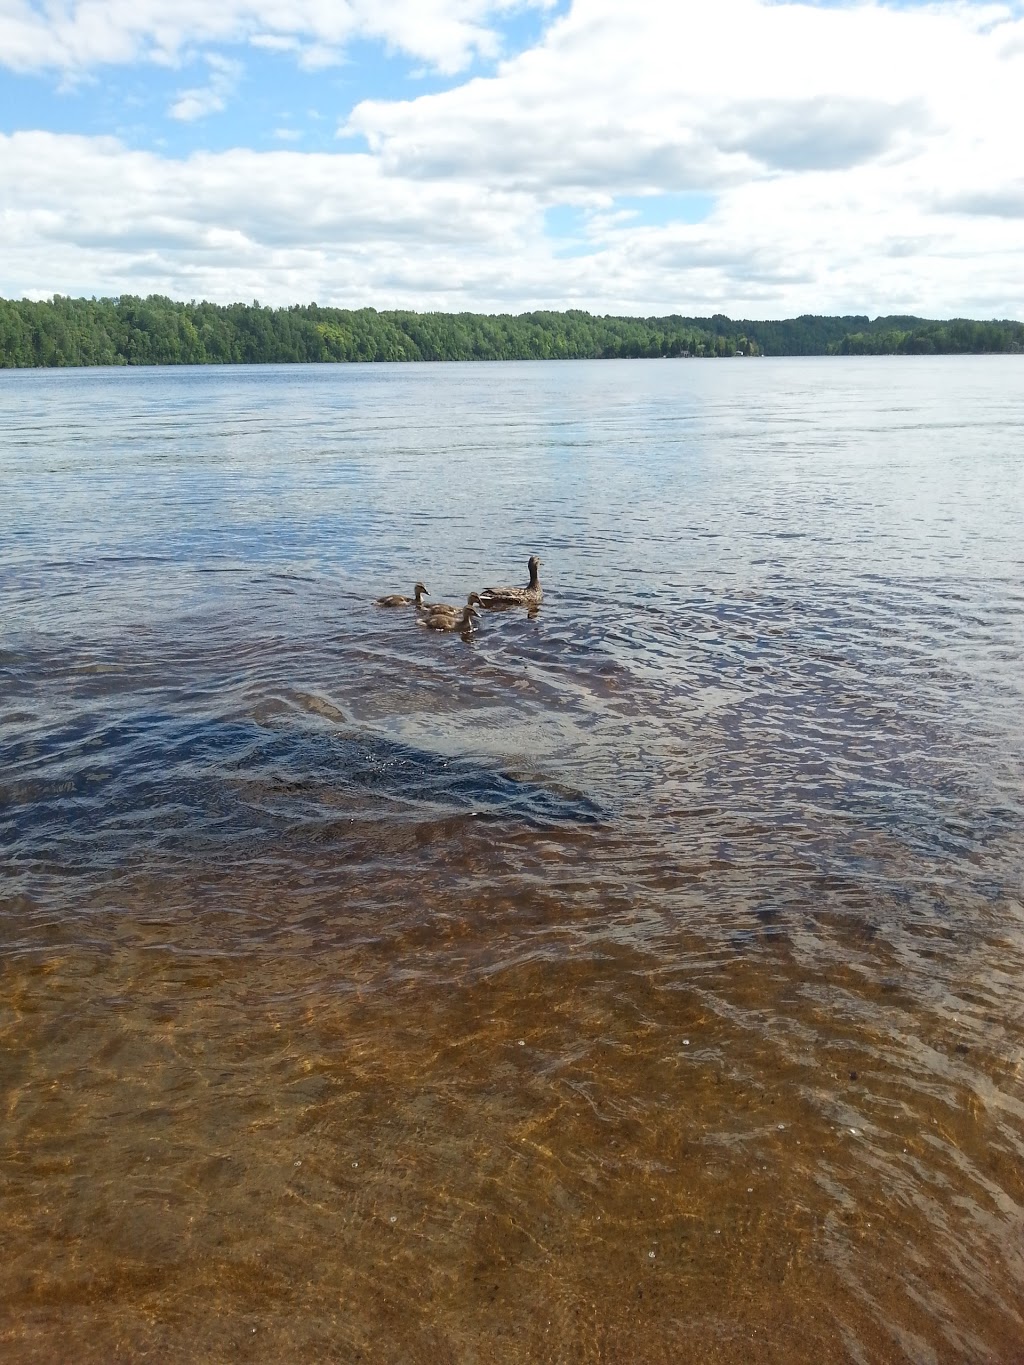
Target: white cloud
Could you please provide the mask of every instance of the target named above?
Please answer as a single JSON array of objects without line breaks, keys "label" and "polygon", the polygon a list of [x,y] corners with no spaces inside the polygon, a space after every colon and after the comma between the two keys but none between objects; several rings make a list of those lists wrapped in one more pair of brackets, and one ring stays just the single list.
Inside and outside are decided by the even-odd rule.
[{"label": "white cloud", "polygon": [[298,51],[301,47],[299,40],[294,37],[277,34],[258,33],[251,36],[248,40],[251,46],[265,50],[279,52],[291,52]]},{"label": "white cloud", "polygon": [[[149,292],[227,299],[255,296],[280,302],[311,297],[401,301],[398,282],[415,278],[418,286],[444,300],[480,267],[509,258],[519,245],[519,227],[530,206],[505,193],[483,196],[469,186],[411,185],[386,178],[371,157],[247,151],[195,155],[180,161],[128,150],[115,140],[25,133],[0,138],[0,179],[13,188],[0,215],[0,294]],[[476,242],[476,263],[464,261],[466,239]],[[439,282],[427,283],[434,270]]]},{"label": "white cloud", "polygon": [[0,7],[0,63],[18,71],[85,70],[101,65],[147,60],[173,64],[183,52],[223,43],[255,42],[263,46],[294,47],[309,65],[337,60],[342,47],[356,36],[377,39],[444,72],[458,72],[478,55],[494,55],[501,44],[493,22],[504,11],[516,8],[546,8],[552,0],[288,0],[218,0],[213,4],[200,0],[68,0],[62,5],[40,0],[4,0]]},{"label": "white cloud", "polygon": [[[1024,24],[1008,6],[955,3],[896,9],[870,3],[840,8],[749,0],[633,0],[577,0],[533,49],[448,92],[400,102],[367,101],[356,108],[343,131],[365,137],[365,153],[236,152],[175,159],[127,150],[117,142],[25,133],[0,140],[0,293],[161,291],[177,296],[486,309],[581,306],[600,311],[786,316],[804,311],[1024,316],[1024,156],[1018,136],[1017,104],[1024,85]],[[709,213],[700,223],[655,221],[642,207],[678,193],[708,197]],[[439,29],[435,57],[454,52],[486,7],[443,0],[456,30]],[[427,45],[405,0],[379,5],[374,23],[404,33],[405,50]],[[266,10],[251,41],[314,45],[312,21],[290,33]],[[545,235],[545,209],[562,204],[579,206],[571,245]],[[342,4],[320,22],[316,40],[334,52],[344,44]]]},{"label": "white cloud", "polygon": [[211,78],[206,86],[183,90],[167,110],[170,117],[184,121],[192,121],[224,109],[230,96],[234,93],[242,74],[242,67],[239,62],[227,59],[215,54],[208,54],[206,59],[211,71]]},{"label": "white cloud", "polygon": [[554,196],[667,191],[727,186],[766,172],[826,168],[844,169],[885,156],[901,160],[935,138],[957,133],[995,143],[1018,161],[1014,91],[1024,87],[1024,60],[1004,55],[1011,36],[1024,34],[1005,7],[954,5],[897,11],[874,5],[827,9],[759,0],[644,0],[628,8],[619,0],[577,0],[570,13],[551,28],[542,44],[505,64],[494,78],[474,80],[445,93],[408,101],[365,101],[354,110],[341,131],[363,135],[388,167],[405,175],[469,176]]}]

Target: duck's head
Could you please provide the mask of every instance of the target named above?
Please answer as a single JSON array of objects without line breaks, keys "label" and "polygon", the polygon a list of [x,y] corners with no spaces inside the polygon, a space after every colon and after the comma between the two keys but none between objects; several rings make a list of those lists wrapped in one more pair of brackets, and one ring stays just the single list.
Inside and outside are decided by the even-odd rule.
[{"label": "duck's head", "polygon": [[533,555],[529,558],[528,565],[531,574],[535,574],[543,562],[538,556]]},{"label": "duck's head", "polygon": [[414,593],[420,595],[429,595],[429,589],[421,582],[417,582],[414,587]]},{"label": "duck's head", "polygon": [[476,592],[470,593],[466,604],[471,608],[477,605],[484,606],[481,596]]}]

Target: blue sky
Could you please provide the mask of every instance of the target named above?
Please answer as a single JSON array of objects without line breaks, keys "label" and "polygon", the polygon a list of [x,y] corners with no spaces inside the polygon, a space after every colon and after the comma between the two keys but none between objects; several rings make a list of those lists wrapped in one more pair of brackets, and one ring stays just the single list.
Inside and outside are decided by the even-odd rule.
[{"label": "blue sky", "polygon": [[[493,57],[473,50],[457,72],[446,72],[388,42],[361,36],[346,44],[329,66],[301,66],[294,53],[260,46],[258,33],[235,41],[183,45],[173,66],[139,58],[130,62],[98,62],[85,66],[39,66],[25,70],[0,67],[0,131],[10,134],[26,127],[50,132],[116,136],[128,146],[181,157],[195,150],[222,151],[238,146],[270,151],[287,142],[304,150],[336,151],[338,125],[361,100],[418,98],[493,72],[500,61],[537,43],[544,30],[568,5],[529,6],[504,16],[494,30],[500,49]],[[183,92],[211,88],[221,106],[193,118],[172,114]]]},{"label": "blue sky", "polygon": [[1024,316],[1024,159],[1017,137],[1019,90],[1024,88],[1024,21],[1020,4],[810,3],[746,0],[426,0],[70,0],[60,9],[31,0],[0,0],[0,294],[160,292],[179,296],[499,310],[570,306],[621,312],[727,312],[780,317],[803,311]]}]

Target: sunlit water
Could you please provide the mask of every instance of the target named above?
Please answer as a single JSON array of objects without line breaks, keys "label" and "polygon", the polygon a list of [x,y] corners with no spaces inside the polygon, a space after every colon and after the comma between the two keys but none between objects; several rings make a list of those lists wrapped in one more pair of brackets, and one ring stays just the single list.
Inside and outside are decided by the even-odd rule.
[{"label": "sunlit water", "polygon": [[[0,373],[0,1359],[18,1361],[356,1360],[365,1362],[1010,1361],[1024,1356],[1024,364],[1013,357],[924,360],[661,362]],[[525,577],[532,551],[542,555],[543,606],[484,615],[476,637],[439,636],[373,601],[423,578],[437,600]]]}]

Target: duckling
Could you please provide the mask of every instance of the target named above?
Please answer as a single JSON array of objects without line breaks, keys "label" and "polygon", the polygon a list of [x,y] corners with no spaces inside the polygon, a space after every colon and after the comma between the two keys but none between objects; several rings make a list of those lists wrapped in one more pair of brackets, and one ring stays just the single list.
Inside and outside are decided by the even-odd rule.
[{"label": "duckling", "polygon": [[422,582],[416,582],[414,589],[414,599],[398,594],[389,595],[377,599],[376,604],[381,607],[399,607],[414,605],[421,610],[424,606],[423,600],[424,595],[429,595],[429,591]]},{"label": "duckling", "polygon": [[418,618],[418,623],[427,628],[438,631],[451,632],[459,631],[466,633],[474,631],[474,622],[479,619],[479,615],[471,605],[467,604],[463,609],[461,618],[454,613],[450,614],[446,613],[431,614]]},{"label": "duckling", "polygon": [[528,561],[530,579],[528,587],[495,587],[485,588],[480,596],[481,604],[488,608],[504,607],[510,605],[522,605],[534,607],[540,603],[543,595],[539,580],[538,570],[542,561],[534,554]]},{"label": "duckling", "polygon": [[[430,604],[426,609],[428,616],[443,615],[457,616],[460,611],[464,611],[464,608],[445,603]],[[484,605],[479,593],[471,592],[467,600],[467,606]]]}]

